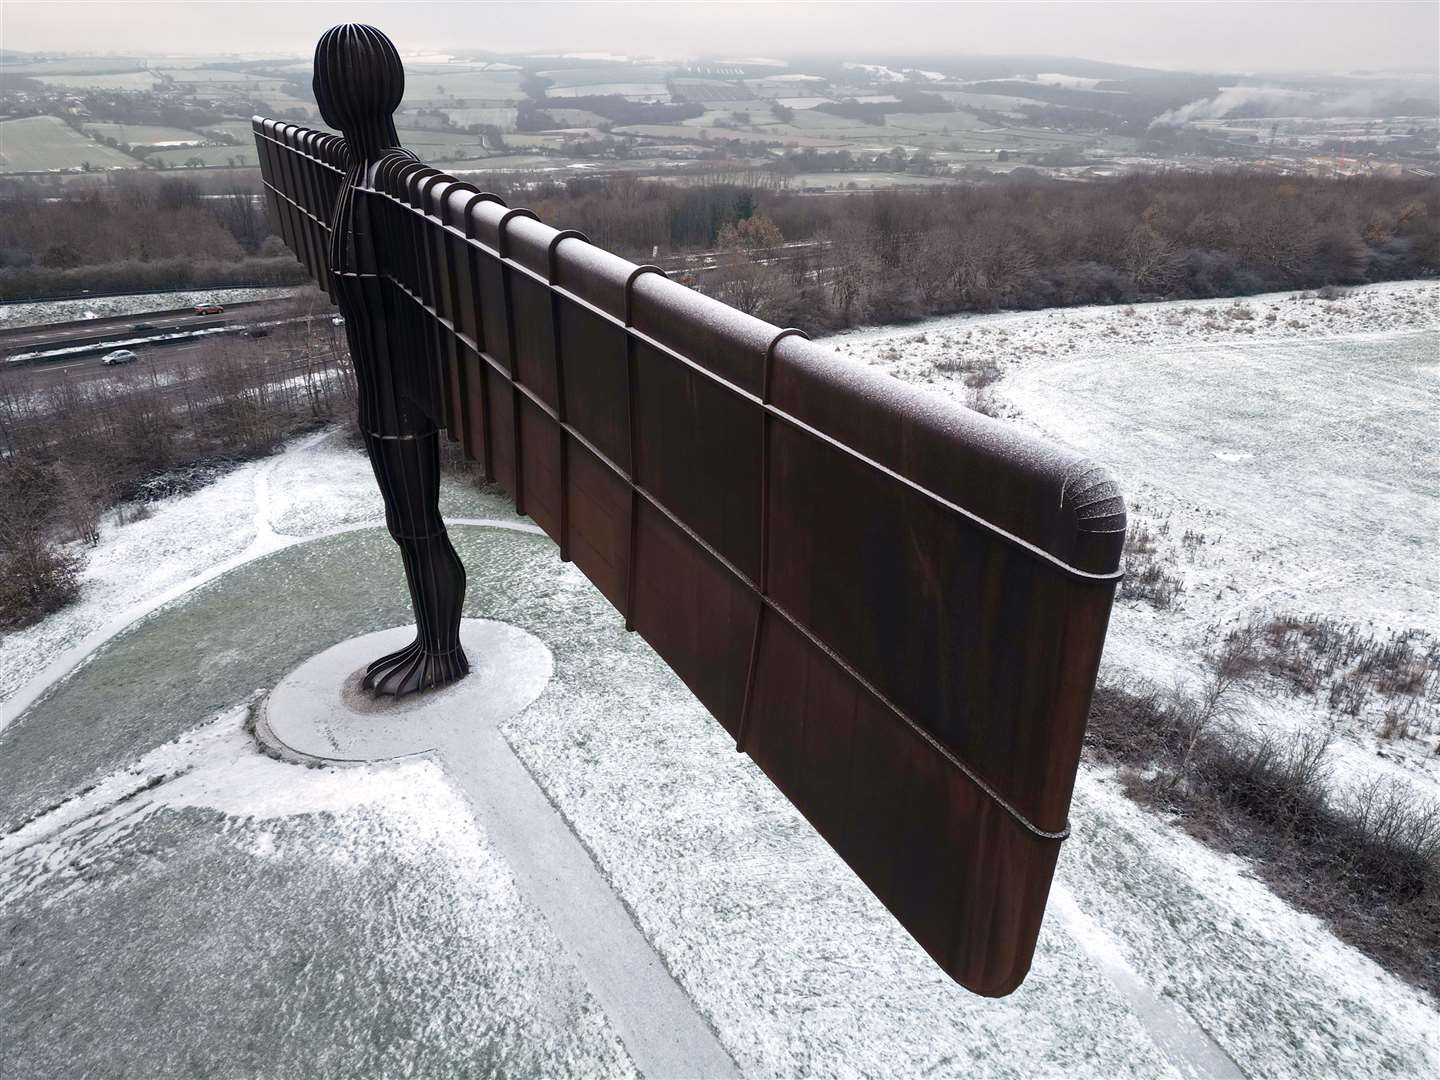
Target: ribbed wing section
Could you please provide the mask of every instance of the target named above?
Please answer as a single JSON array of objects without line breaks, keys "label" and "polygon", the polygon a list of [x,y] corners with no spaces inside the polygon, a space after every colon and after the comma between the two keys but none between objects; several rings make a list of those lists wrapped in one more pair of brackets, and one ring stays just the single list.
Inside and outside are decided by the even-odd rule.
[{"label": "ribbed wing section", "polygon": [[348,161],[344,138],[256,116],[253,123],[263,187],[271,216],[285,242],[322,289],[335,300],[335,289],[329,261],[330,217],[344,183]]},{"label": "ribbed wing section", "polygon": [[[852,363],[790,331],[778,329],[614,256],[454,178],[397,157],[379,170],[375,183],[398,260],[387,268],[428,332],[447,430],[575,562],[942,967],[971,991],[998,996],[1016,988],[1030,966],[1066,818],[1115,586],[1126,518],[1116,485],[1086,460]],[[292,175],[331,176],[312,149],[315,170],[270,168],[286,232],[309,242],[314,204],[292,186]],[[291,132],[274,145],[305,147],[307,135]]]}]

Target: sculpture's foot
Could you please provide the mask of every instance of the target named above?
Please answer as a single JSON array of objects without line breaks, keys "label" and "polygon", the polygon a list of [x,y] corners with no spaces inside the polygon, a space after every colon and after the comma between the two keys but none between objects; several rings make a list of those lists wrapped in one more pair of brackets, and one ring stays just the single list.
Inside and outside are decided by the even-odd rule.
[{"label": "sculpture's foot", "polygon": [[428,651],[418,639],[406,647],[375,660],[367,668],[362,687],[379,695],[401,696],[427,689],[439,687],[455,681],[467,674],[470,668],[462,647],[440,652]]}]

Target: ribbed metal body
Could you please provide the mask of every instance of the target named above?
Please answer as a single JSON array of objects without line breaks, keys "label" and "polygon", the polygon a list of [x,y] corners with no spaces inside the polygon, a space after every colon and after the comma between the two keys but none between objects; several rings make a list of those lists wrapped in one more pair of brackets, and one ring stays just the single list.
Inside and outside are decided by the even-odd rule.
[{"label": "ribbed metal body", "polygon": [[463,446],[576,563],[945,970],[977,993],[1008,994],[1027,973],[1061,842],[1115,586],[1125,526],[1124,500],[1106,474],[1081,457],[843,359],[795,331],[778,329],[683,287],[652,267],[635,266],[402,153],[384,153],[361,171],[345,140],[257,117],[255,128],[270,204],[287,242],[342,305],[351,302],[325,254],[348,242],[332,234],[344,190],[363,207],[387,326],[402,328],[403,340],[392,339],[390,386]]}]

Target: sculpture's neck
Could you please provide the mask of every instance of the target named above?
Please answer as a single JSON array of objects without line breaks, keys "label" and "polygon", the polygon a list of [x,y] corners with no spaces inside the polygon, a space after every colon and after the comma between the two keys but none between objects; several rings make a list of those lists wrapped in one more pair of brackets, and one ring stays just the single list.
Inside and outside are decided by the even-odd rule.
[{"label": "sculpture's neck", "polygon": [[352,161],[357,164],[363,162],[368,163],[376,161],[388,151],[399,147],[400,143],[392,116],[345,129],[344,134],[351,153]]}]

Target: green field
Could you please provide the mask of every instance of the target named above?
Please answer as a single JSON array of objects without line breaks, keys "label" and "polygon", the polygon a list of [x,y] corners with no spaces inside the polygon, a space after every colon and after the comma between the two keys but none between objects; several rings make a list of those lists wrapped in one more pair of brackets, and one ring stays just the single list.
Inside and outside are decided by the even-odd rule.
[{"label": "green field", "polygon": [[598,114],[583,109],[556,107],[547,104],[544,111],[556,121],[558,125],[568,128],[595,127],[603,123],[606,118]]},{"label": "green field", "polygon": [[404,103],[413,106],[419,103],[461,101],[470,104],[486,102],[502,102],[520,100],[525,96],[520,89],[521,76],[519,72],[495,71],[457,71],[452,73],[407,75],[405,88]]},{"label": "green field", "polygon": [[166,68],[160,69],[160,74],[167,76],[177,83],[210,83],[226,85],[238,85],[255,86],[261,84],[267,87],[279,87],[283,81],[273,77],[218,68]]},{"label": "green field", "polygon": [[111,138],[121,143],[139,147],[148,146],[165,146],[169,144],[202,143],[206,138],[195,131],[170,127],[138,124],[103,123],[87,123],[82,126],[85,133],[92,136]]},{"label": "green field", "polygon": [[249,145],[195,148],[191,147],[180,147],[147,154],[146,161],[162,168],[182,168],[193,159],[197,159],[205,166],[258,166],[257,151],[253,143]]},{"label": "green field", "polygon": [[[630,64],[598,64],[592,66],[547,70],[539,73],[541,77],[551,80],[554,88],[592,87],[609,84],[643,83],[664,84],[673,68]],[[583,93],[593,91],[577,91]]]},{"label": "green field", "polygon": [[134,57],[74,57],[62,60],[53,60],[5,65],[5,74],[32,77],[54,75],[73,75],[91,73],[107,73],[126,72],[142,70],[147,66],[145,61]]},{"label": "green field", "polygon": [[[476,61],[444,62],[432,55],[407,65],[405,98],[395,120],[403,143],[422,159],[447,169],[566,169],[575,158],[578,139],[603,137],[610,122],[566,101],[589,95],[620,95],[636,100],[669,101],[669,85],[690,89],[703,100],[704,114],[681,122],[624,125],[613,132],[631,143],[628,157],[578,163],[576,171],[649,169],[673,176],[678,161],[720,148],[748,168],[780,156],[780,148],[852,153],[858,165],[897,146],[927,153],[938,165],[994,164],[1000,150],[1008,151],[1006,166],[1058,151],[1117,153],[1133,149],[1135,142],[1098,132],[1074,133],[1037,128],[1017,109],[1035,103],[1012,96],[970,93],[966,83],[948,82],[927,86],[957,107],[946,113],[889,113],[879,125],[810,108],[819,95],[888,102],[895,87],[856,71],[819,78],[758,74],[733,80],[676,74],[681,70],[654,59],[632,64],[609,57],[530,58],[525,69]],[[326,130],[313,102],[286,91],[298,80],[307,82],[312,65],[301,58],[251,64],[234,56],[186,56],[147,61],[131,57],[82,57],[12,66],[5,70],[83,94],[85,90],[158,90],[168,97],[181,96],[232,115],[201,131],[158,125],[87,122],[83,135],[52,116],[23,125],[7,123],[0,151],[0,172],[135,168],[143,164],[98,142],[101,138],[139,149],[152,168],[183,169],[193,161],[215,170],[255,166],[249,110]],[[550,82],[546,100],[535,103],[553,117],[552,131],[516,132],[525,71],[537,71]],[[884,163],[868,174],[823,174],[829,187],[844,183],[847,175],[863,187],[930,181],[886,173]],[[479,124],[505,132],[511,150],[501,159],[482,137],[462,130]],[[772,112],[777,98],[801,99],[783,123]],[[444,113],[452,127],[435,130],[436,108]],[[95,116],[126,115],[98,107]],[[227,142],[221,146],[193,146],[196,141]],[[729,95],[753,95],[744,100],[722,100]]]},{"label": "green field", "polygon": [[[105,73],[97,74],[75,73],[47,74],[26,76],[50,86],[59,86],[81,90],[126,91],[151,91],[159,81],[151,71],[137,71],[125,73]],[[7,67],[6,74],[12,73]]]},{"label": "green field", "polygon": [[247,143],[253,141],[253,129],[251,119],[228,119],[202,129],[206,133],[221,137],[228,135]]},{"label": "green field", "polygon": [[398,133],[402,145],[423,159],[435,161],[446,161],[479,155],[485,152],[480,136],[464,133],[423,129],[399,129]]},{"label": "green field", "polygon": [[256,95],[261,106],[260,114],[273,116],[280,113],[298,109],[311,118],[305,124],[311,127],[320,127],[318,108],[314,102],[289,96],[283,93],[265,92]]},{"label": "green field", "polygon": [[947,177],[931,177],[897,173],[856,172],[852,173],[801,173],[791,178],[791,184],[795,187],[810,187],[831,190],[880,190],[884,189],[943,186],[955,182]]},{"label": "green field", "polygon": [[446,163],[445,171],[450,173],[471,172],[504,171],[530,169],[547,169],[556,167],[558,159],[537,155],[506,155],[497,157],[460,160]]},{"label": "green field", "polygon": [[[505,131],[512,130],[516,122],[517,110],[514,106],[478,106],[458,108],[450,108],[443,110],[454,125],[464,127],[475,124],[483,124],[495,126]],[[572,112],[580,112],[580,110],[561,110]]]},{"label": "green field", "polygon": [[560,133],[556,132],[536,133],[506,133],[505,140],[507,146],[514,147],[561,149],[568,144],[578,140],[603,137],[603,132],[586,129],[584,133]]},{"label": "green field", "polygon": [[0,122],[0,171],[9,173],[75,169],[139,168],[140,163],[122,152],[102,145],[71,128],[58,118],[51,116],[37,116]]},{"label": "green field", "polygon": [[618,96],[668,102],[670,97],[667,84],[663,83],[619,83],[589,84],[577,86],[550,87],[547,91],[547,98],[564,100],[566,98],[586,96]]}]

